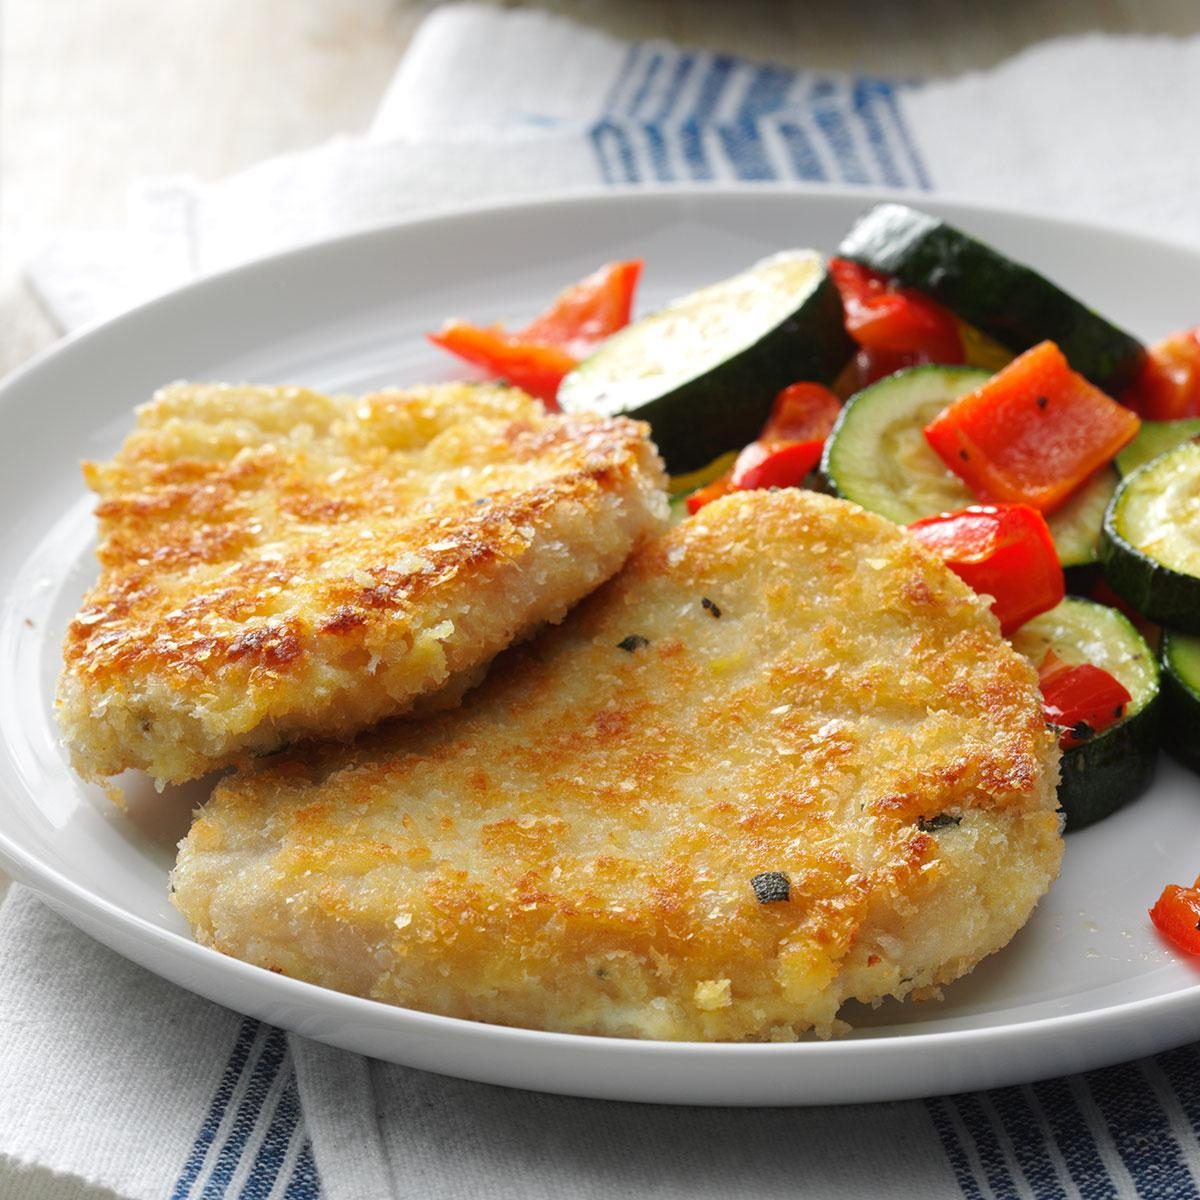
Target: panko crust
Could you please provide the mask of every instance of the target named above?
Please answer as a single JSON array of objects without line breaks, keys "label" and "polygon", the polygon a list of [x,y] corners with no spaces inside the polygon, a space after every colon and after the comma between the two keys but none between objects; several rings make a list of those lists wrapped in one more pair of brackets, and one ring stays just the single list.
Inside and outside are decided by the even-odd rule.
[{"label": "panko crust", "polygon": [[[340,990],[451,1016],[559,1031],[668,1039],[791,1039],[807,1031],[834,1032],[842,1002],[926,992],[961,975],[1013,937],[1057,874],[1063,848],[1055,799],[1059,748],[1045,726],[1035,673],[1004,641],[986,604],[892,524],[840,500],[792,490],[738,494],[712,504],[636,554],[624,570],[554,630],[498,659],[484,685],[455,714],[389,727],[348,747],[314,747],[222,781],[181,845],[173,896],[200,941],[253,963]],[[788,900],[760,903],[752,879],[769,871],[787,877]]]},{"label": "panko crust", "polygon": [[297,388],[178,384],[165,389],[138,413],[137,425],[111,462],[85,464],[85,478],[98,495],[100,578],[67,631],[57,713],[77,771],[93,781],[139,767],[163,782],[180,782],[308,736],[346,737],[406,710],[420,697],[468,677],[508,645],[542,623],[559,621],[571,605],[619,569],[631,550],[665,523],[664,474],[644,425],[622,419],[548,415],[537,401],[514,389],[466,384],[335,398]]}]

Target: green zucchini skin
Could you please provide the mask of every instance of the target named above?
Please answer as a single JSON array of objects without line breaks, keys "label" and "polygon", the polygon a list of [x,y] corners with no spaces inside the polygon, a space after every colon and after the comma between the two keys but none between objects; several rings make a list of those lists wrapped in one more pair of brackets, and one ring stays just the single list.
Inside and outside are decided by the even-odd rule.
[{"label": "green zucchini skin", "polygon": [[1099,546],[1102,524],[1107,505],[1118,485],[1118,476],[1112,467],[1104,467],[1086,482],[1059,508],[1047,515],[1047,521],[1059,553],[1060,560],[1067,574],[1068,589],[1077,592],[1086,592],[1099,580],[1101,573],[1099,566]]},{"label": "green zucchini skin", "polygon": [[1177,758],[1195,771],[1200,772],[1200,639],[1168,631],[1164,635],[1162,650],[1163,732],[1164,745]]},{"label": "green zucchini skin", "polygon": [[1200,577],[1170,567],[1136,545],[1127,528],[1129,503],[1138,493],[1158,486],[1161,477],[1178,468],[1195,473],[1200,481],[1200,443],[1186,442],[1145,464],[1123,479],[1109,504],[1104,520],[1100,545],[1100,556],[1106,580],[1112,588],[1150,621],[1188,633],[1200,633]]},{"label": "green zucchini skin", "polygon": [[840,293],[822,263],[819,279],[783,320],[765,329],[751,345],[736,348],[714,364],[692,371],[689,363],[673,364],[671,379],[661,392],[639,402],[628,403],[622,398],[619,378],[607,378],[606,358],[627,352],[634,339],[642,339],[650,356],[659,352],[654,346],[657,312],[619,332],[564,379],[558,394],[559,407],[568,412],[589,411],[625,415],[649,422],[654,441],[672,475],[695,471],[730,449],[742,447],[758,437],[779,391],[800,379],[830,384],[855,350],[845,328]]},{"label": "green zucchini skin", "polygon": [[1030,268],[1008,258],[974,238],[928,214],[899,204],[880,204],[859,219],[839,247],[840,255],[892,276],[940,301],[959,316],[1017,354],[1046,339],[1058,344],[1071,366],[1110,394],[1119,393],[1134,380],[1146,352],[1142,344]]},{"label": "green zucchini skin", "polygon": [[1085,743],[1063,751],[1058,799],[1065,816],[1065,831],[1071,832],[1084,828],[1109,816],[1143,793],[1152,781],[1156,770],[1159,744],[1160,706],[1156,704]]},{"label": "green zucchini skin", "polygon": [[[867,387],[848,400],[826,444],[821,467],[835,494],[902,525],[942,511],[954,511],[978,502],[962,480],[949,471],[924,439],[923,428],[944,406],[988,380],[989,372],[966,366],[923,365],[902,370]],[[1117,485],[1116,472],[1103,467],[1047,519],[1063,567],[1070,572],[1074,590],[1086,591],[1097,558],[1101,524],[1110,498]]]},{"label": "green zucchini skin", "polygon": [[1072,566],[1064,564],[1064,580],[1067,593],[1074,595],[1089,595],[1103,579],[1103,571],[1098,561],[1085,564]]},{"label": "green zucchini skin", "polygon": [[1125,718],[1081,744],[1063,751],[1058,797],[1068,833],[1104,819],[1142,793],[1152,780],[1157,764],[1162,708],[1159,667],[1152,650],[1134,626],[1119,611],[1081,597],[1069,596],[1054,609],[1030,621],[1013,635],[1014,647],[1037,667],[1047,645],[1067,662],[1090,661],[1117,676],[1132,696]]},{"label": "green zucchini skin", "polygon": [[1119,452],[1114,461],[1117,469],[1122,477],[1131,474],[1134,470],[1169,450],[1187,441],[1200,436],[1200,418],[1186,418],[1172,421],[1154,421],[1144,420],[1135,438]]}]

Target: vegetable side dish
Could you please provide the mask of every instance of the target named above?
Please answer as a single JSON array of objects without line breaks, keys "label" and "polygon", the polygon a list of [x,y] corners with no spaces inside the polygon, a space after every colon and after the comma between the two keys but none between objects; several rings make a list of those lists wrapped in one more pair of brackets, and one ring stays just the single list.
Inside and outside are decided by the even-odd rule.
[{"label": "vegetable side dish", "polygon": [[[607,411],[646,414],[673,475],[674,504],[691,512],[734,490],[791,485],[831,491],[903,525],[992,603],[1003,629],[1039,669],[1048,721],[1060,729],[1064,755],[1059,796],[1069,830],[1105,817],[1140,793],[1151,778],[1160,742],[1192,767],[1200,766],[1200,346],[1200,327],[1173,334],[1149,349],[1035,271],[926,213],[885,203],[860,218],[824,271],[838,291],[854,357],[839,371],[825,358],[766,403],[778,380],[770,361],[754,387],[761,345],[774,337],[772,308],[753,337],[736,302],[730,318],[719,301],[761,271],[773,277],[788,254],[669,306],[665,313],[705,310],[706,357],[673,354],[672,340],[654,336],[662,317],[644,319],[615,337],[563,380],[559,398],[569,408],[600,397]],[[770,414],[744,449],[734,439],[716,447],[693,432],[707,410],[690,406],[712,373],[712,364],[752,382],[722,397],[750,422]],[[794,319],[808,318],[810,332],[841,353],[845,345],[813,302],[823,280],[795,289]],[[623,387],[616,365],[650,365]]]}]

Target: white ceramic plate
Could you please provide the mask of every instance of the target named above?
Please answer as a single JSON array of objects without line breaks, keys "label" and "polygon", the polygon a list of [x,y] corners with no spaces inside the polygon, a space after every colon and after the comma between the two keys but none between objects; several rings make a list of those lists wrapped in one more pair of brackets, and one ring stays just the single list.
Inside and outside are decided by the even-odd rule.
[{"label": "white ceramic plate", "polygon": [[[1200,868],[1200,787],[1196,778],[1166,760],[1150,793],[1103,824],[1070,837],[1063,875],[1016,941],[934,1002],[855,1012],[856,1032],[844,1040],[783,1045],[666,1044],[548,1034],[458,1021],[384,1006],[280,977],[195,945],[166,897],[166,874],[202,784],[156,796],[145,783],[132,783],[127,814],[72,776],[58,743],[51,710],[62,633],[93,573],[91,504],[80,481],[78,461],[116,450],[135,405],[175,378],[295,382],[330,391],[450,378],[454,370],[420,335],[449,315],[518,320],[532,314],[565,283],[616,257],[645,257],[642,311],[786,246],[810,245],[830,251],[855,216],[877,196],[823,190],[613,194],[479,211],[374,231],[274,258],[184,289],[63,344],[8,382],[0,393],[0,576],[9,581],[0,611],[0,862],[78,926],[145,967],[206,997],[312,1037],[381,1058],[476,1080],[600,1098],[711,1104],[825,1103],[892,1099],[999,1085],[1084,1069],[1163,1049],[1200,1036],[1200,969],[1165,950],[1148,923],[1146,909],[1167,881],[1190,882]],[[926,206],[1040,268],[1137,333],[1152,338],[1200,319],[1200,254],[1160,243],[1056,221],[930,201]]]}]

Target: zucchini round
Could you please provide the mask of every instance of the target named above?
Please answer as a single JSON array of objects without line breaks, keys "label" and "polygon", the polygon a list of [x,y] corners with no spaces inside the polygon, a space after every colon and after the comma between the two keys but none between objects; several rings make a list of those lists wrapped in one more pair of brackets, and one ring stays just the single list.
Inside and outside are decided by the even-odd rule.
[{"label": "zucchini round", "polygon": [[1145,355],[1142,344],[1030,268],[1008,258],[974,238],[928,214],[899,204],[880,204],[860,218],[839,247],[839,254],[885,273],[937,299],[961,318],[1017,353],[1047,339],[1056,342],[1072,367],[1112,395],[1132,383]]},{"label": "zucchini round", "polygon": [[1131,474],[1134,470],[1169,450],[1187,441],[1200,436],[1200,418],[1185,418],[1171,421],[1143,421],[1135,438],[1118,453],[1114,462],[1121,477]]},{"label": "zucchini round", "polygon": [[1200,633],[1200,443],[1188,441],[1143,465],[1122,481],[1106,511],[1100,548],[1105,577],[1111,587],[1149,620],[1190,633]]},{"label": "zucchini round", "polygon": [[[902,525],[943,511],[953,511],[978,502],[963,481],[946,467],[924,438],[923,427],[954,399],[986,382],[990,373],[975,368],[928,365],[897,372],[858,393],[847,402],[827,442],[821,468],[836,494]],[[1087,566],[1097,560],[1099,535],[1105,511],[1118,482],[1113,469],[1103,468],[1047,518],[1061,562],[1067,569]]]},{"label": "zucchini round", "polygon": [[1088,662],[1114,675],[1132,695],[1123,719],[1086,741],[1063,751],[1058,795],[1068,831],[1082,828],[1111,814],[1141,793],[1148,784],[1155,769],[1159,736],[1159,669],[1149,645],[1128,619],[1115,609],[1071,595],[1053,609],[1024,624],[1012,637],[1013,646],[1038,668],[1049,649],[1070,666]]},{"label": "zucchini round", "polygon": [[1196,771],[1200,771],[1200,638],[1168,631],[1164,635],[1162,650],[1162,685],[1164,704],[1164,744],[1176,757]]},{"label": "zucchini round", "polygon": [[672,474],[696,471],[725,451],[743,446],[758,436],[779,390],[797,380],[832,381],[854,350],[845,329],[840,296],[818,253],[806,250],[784,252],[760,262],[746,272],[683,297],[615,334],[562,381],[557,398],[562,410],[626,415],[649,421],[654,439]]}]

